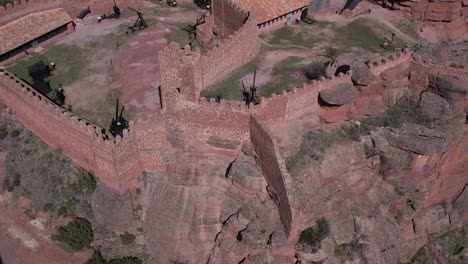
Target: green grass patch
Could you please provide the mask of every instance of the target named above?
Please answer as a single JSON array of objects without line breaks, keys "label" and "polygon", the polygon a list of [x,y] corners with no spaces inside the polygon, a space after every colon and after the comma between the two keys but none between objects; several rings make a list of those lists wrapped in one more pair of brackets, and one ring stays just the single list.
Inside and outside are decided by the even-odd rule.
[{"label": "green grass patch", "polygon": [[272,94],[281,94],[285,90],[291,90],[289,89],[302,85],[303,81],[290,77],[289,75],[295,72],[304,68],[305,64],[304,59],[300,57],[289,57],[273,68],[272,74],[272,78],[269,82],[264,85],[260,87],[260,95],[264,97],[271,97]]},{"label": "green grass patch", "polygon": [[286,26],[272,32],[261,36],[264,40],[275,48],[286,49],[308,48],[312,48],[318,41],[312,37],[304,32],[305,28],[301,26]]},{"label": "green grass patch", "polygon": [[260,59],[256,58],[250,62],[237,70],[233,72],[225,79],[215,84],[203,91],[202,91],[201,95],[208,98],[214,98],[221,94],[222,99],[233,100],[243,100],[243,97],[241,87],[241,79],[248,74],[252,74],[258,67]]},{"label": "green grass patch", "polygon": [[[346,25],[336,29],[336,34],[333,42],[340,46],[344,51],[349,51],[349,48],[354,47],[362,48],[375,53],[380,52],[386,51],[390,51],[403,44],[402,41],[395,37],[394,44],[388,44],[386,48],[382,46],[386,41],[384,37],[391,37],[391,32],[385,29],[378,24],[369,20],[363,19],[358,19]],[[385,34],[381,33],[376,32],[385,32]]]},{"label": "green grass patch", "polygon": [[28,67],[37,62],[42,61],[46,64],[53,62],[57,65],[54,75],[49,77],[48,80],[52,89],[57,89],[61,83],[64,87],[65,86],[77,80],[80,76],[81,69],[86,66],[87,61],[82,51],[78,46],[70,45],[53,45],[47,47],[43,53],[33,53],[28,56],[6,65],[8,71],[9,71],[28,82],[31,84],[32,80],[28,73]]}]

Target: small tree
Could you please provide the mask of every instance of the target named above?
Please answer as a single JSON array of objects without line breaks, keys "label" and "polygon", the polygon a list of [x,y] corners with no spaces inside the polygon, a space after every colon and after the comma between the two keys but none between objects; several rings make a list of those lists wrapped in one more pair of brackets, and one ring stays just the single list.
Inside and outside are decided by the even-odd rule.
[{"label": "small tree", "polygon": [[340,55],[339,51],[335,48],[328,46],[330,47],[326,47],[325,50],[324,56],[329,59],[330,59],[332,63],[334,63],[339,55]]},{"label": "small tree", "polygon": [[135,238],[135,235],[131,234],[132,233],[125,232],[124,234],[120,235],[120,237],[122,244],[127,245],[128,245],[134,242]]},{"label": "small tree", "polygon": [[87,264],[106,264],[107,262],[104,258],[99,250],[95,250],[93,253],[93,254],[89,260],[88,260]]},{"label": "small tree", "polygon": [[74,251],[80,251],[89,247],[91,243],[94,239],[93,231],[91,223],[87,219],[78,217],[71,222],[64,226],[58,227],[56,236],[55,237],[56,239],[65,243]]},{"label": "small tree", "polygon": [[324,63],[319,61],[315,61],[306,66],[303,71],[304,75],[310,80],[316,80],[320,79],[320,77],[325,75],[326,71],[326,67]]}]

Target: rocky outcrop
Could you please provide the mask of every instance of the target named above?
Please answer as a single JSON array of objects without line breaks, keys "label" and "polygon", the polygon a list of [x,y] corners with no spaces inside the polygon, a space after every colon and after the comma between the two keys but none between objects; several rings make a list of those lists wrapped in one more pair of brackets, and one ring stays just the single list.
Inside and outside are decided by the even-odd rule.
[{"label": "rocky outcrop", "polygon": [[430,92],[424,92],[421,96],[421,100],[420,102],[422,110],[425,114],[432,118],[447,119],[453,117],[453,113],[448,102],[437,94]]},{"label": "rocky outcrop", "polygon": [[386,130],[386,138],[389,144],[393,146],[422,155],[429,155],[447,151],[457,143],[460,141],[463,136],[463,126],[455,125],[448,125],[429,128],[418,125],[409,125],[405,124],[400,128],[391,128]]},{"label": "rocky outcrop", "polygon": [[401,10],[409,19],[423,21],[424,25],[422,35],[433,41],[449,41],[456,40],[464,36],[468,32],[467,21],[466,1],[462,0],[430,0],[390,1],[384,0],[379,2],[385,7],[390,7],[393,9]]}]

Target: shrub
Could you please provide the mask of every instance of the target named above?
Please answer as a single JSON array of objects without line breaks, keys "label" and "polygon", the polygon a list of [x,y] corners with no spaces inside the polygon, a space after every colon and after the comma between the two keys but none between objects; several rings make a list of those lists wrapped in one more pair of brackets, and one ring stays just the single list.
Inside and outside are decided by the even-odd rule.
[{"label": "shrub", "polygon": [[4,139],[8,134],[8,131],[6,127],[5,126],[1,126],[0,129],[0,139]]},{"label": "shrub", "polygon": [[92,226],[88,220],[84,218],[76,217],[73,221],[68,224],[64,226],[58,227],[56,236],[54,238],[58,240],[67,244],[72,250],[76,251],[80,251],[89,248],[90,244],[94,240],[94,236]]},{"label": "shrub", "polygon": [[338,49],[331,47],[327,47],[326,46],[324,55],[327,59],[328,58],[333,62],[335,62],[337,58],[340,54],[340,51],[339,53]]},{"label": "shrub", "polygon": [[107,262],[103,257],[100,251],[99,250],[95,250],[92,255],[90,259],[88,260],[87,264],[106,264]]},{"label": "shrub", "polygon": [[302,246],[303,250],[305,250],[312,253],[316,253],[320,248],[321,241],[327,237],[330,233],[328,221],[323,218],[318,220],[314,226],[308,228],[301,232],[299,240],[299,244]]},{"label": "shrub", "polygon": [[141,264],[144,262],[137,257],[132,256],[128,256],[126,257],[125,257],[117,259],[113,259],[109,261],[109,264]]},{"label": "shrub", "polygon": [[449,66],[453,68],[462,69],[464,69],[464,65],[463,64],[451,63]]},{"label": "shrub", "polygon": [[120,237],[122,244],[127,245],[128,245],[134,242],[135,238],[135,235],[131,234],[132,233],[125,232],[124,234],[120,235]]},{"label": "shrub", "polygon": [[306,66],[303,70],[304,75],[310,80],[316,80],[320,79],[320,77],[325,75],[326,71],[326,67],[324,63],[319,61],[315,61]]},{"label": "shrub", "polygon": [[94,175],[87,171],[81,168],[79,168],[77,174],[76,173],[77,177],[78,183],[80,187],[82,190],[90,193],[94,193],[97,183],[95,178]]},{"label": "shrub", "polygon": [[59,208],[58,213],[59,216],[70,216],[73,212],[75,207],[76,201],[72,200],[68,200]]},{"label": "shrub", "polygon": [[353,262],[358,259],[358,263],[369,263],[364,254],[365,248],[366,250],[366,245],[362,244],[355,240],[352,240],[350,243],[342,244],[336,246],[334,251],[335,255],[340,257],[343,262]]},{"label": "shrub", "polygon": [[12,130],[10,133],[10,136],[13,138],[15,138],[19,136],[20,132],[21,131],[14,129],[16,130]]}]

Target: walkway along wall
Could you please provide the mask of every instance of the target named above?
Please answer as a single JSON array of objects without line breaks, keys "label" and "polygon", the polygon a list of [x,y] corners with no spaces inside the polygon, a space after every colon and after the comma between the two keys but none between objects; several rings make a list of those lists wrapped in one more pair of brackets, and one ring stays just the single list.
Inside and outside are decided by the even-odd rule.
[{"label": "walkway along wall", "polygon": [[[105,183],[116,190],[123,191],[135,185],[137,176],[144,170],[156,171],[165,169],[165,165],[160,159],[159,151],[165,143],[163,129],[157,127],[149,121],[130,122],[130,131],[125,130],[122,138],[118,136],[114,138],[107,131],[76,115],[56,105],[14,76],[0,68],[0,101],[14,111],[21,122],[36,135],[52,147],[60,150],[67,156],[84,168],[92,172]],[[148,135],[160,134],[160,137],[144,138]]]}]

